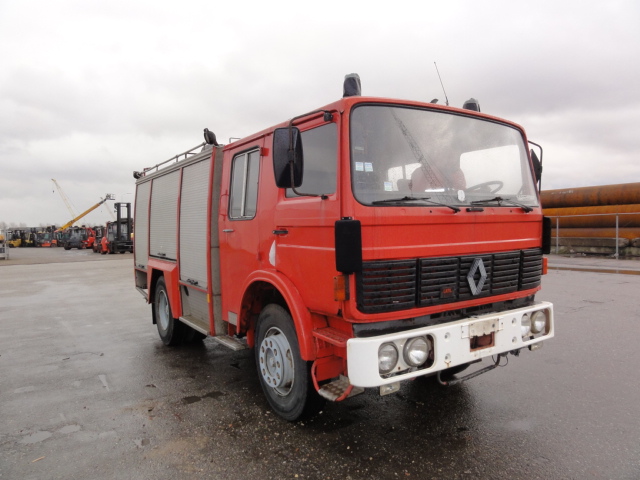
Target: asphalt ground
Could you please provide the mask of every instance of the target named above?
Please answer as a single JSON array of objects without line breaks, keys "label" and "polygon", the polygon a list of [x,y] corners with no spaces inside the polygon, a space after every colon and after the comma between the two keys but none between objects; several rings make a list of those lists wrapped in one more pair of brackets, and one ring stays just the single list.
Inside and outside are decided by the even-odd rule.
[{"label": "asphalt ground", "polygon": [[259,387],[252,351],[231,352],[209,338],[199,344],[170,348],[163,346],[151,321],[150,308],[133,286],[132,254],[108,255],[53,249],[11,249],[10,260],[0,260],[0,479],[289,479],[640,479],[640,380],[638,339],[640,263],[630,260],[553,257],[538,298],[555,303],[556,336],[540,350],[509,358],[509,365],[448,389],[427,378],[406,382],[397,394],[380,397],[375,389],[340,403],[329,403],[316,418],[291,425],[272,414]]}]

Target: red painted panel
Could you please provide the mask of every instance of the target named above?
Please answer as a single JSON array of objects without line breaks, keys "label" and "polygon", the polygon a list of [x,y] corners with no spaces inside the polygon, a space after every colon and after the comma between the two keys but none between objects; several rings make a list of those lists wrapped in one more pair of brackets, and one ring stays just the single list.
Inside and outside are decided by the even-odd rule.
[{"label": "red painted panel", "polygon": [[149,277],[147,278],[152,278],[153,272],[155,270],[163,272],[169,300],[171,307],[173,317],[178,319],[182,314],[182,308],[179,289],[179,272],[176,264],[177,263],[154,258],[150,258],[148,264],[147,269]]}]

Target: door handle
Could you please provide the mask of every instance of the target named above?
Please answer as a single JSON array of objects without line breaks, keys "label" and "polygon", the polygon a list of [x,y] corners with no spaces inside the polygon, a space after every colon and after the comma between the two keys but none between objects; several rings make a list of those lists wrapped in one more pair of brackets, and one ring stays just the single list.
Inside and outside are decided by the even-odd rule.
[{"label": "door handle", "polygon": [[279,229],[277,230],[273,230],[272,234],[273,233],[275,235],[285,235],[289,233],[288,230],[284,229]]}]

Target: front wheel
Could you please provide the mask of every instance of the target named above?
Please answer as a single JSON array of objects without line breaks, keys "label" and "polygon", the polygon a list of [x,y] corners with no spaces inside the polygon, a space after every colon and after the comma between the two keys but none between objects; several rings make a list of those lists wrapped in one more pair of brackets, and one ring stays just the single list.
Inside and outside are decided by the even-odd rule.
[{"label": "front wheel", "polygon": [[310,376],[310,368],[307,362],[301,358],[297,337],[291,316],[282,306],[274,304],[269,304],[263,309],[259,316],[256,328],[255,355],[261,386],[270,405],[277,414],[288,421],[294,421],[313,414],[319,410],[324,402],[314,389]]},{"label": "front wheel", "polygon": [[181,343],[183,336],[185,325],[172,316],[171,309],[164,277],[160,277],[156,284],[154,299],[153,310],[159,335],[164,344],[168,346],[174,346]]}]

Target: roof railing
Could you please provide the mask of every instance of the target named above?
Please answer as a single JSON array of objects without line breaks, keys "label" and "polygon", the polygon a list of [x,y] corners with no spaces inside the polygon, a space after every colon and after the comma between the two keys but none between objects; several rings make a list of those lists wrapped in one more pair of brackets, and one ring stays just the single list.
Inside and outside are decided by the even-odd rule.
[{"label": "roof railing", "polygon": [[172,162],[178,163],[179,162],[187,159],[191,156],[195,155],[200,152],[195,151],[205,146],[207,142],[204,142],[184,152],[178,154],[166,160],[151,167],[146,167],[140,172],[134,172],[134,178],[139,178],[145,175],[153,170],[158,171],[160,167],[169,163]]}]

